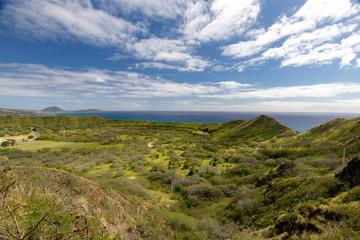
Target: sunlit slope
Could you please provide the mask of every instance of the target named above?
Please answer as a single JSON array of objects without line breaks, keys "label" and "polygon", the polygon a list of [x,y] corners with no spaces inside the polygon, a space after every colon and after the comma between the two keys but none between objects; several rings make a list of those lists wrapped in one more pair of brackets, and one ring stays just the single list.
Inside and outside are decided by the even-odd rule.
[{"label": "sunlit slope", "polygon": [[273,118],[263,115],[255,118],[247,122],[242,120],[234,121],[227,122],[220,125],[219,129],[220,130],[213,135],[217,138],[221,138],[235,140],[243,139],[246,140],[255,140],[261,138],[265,140],[273,137],[278,136],[289,134],[295,134],[295,132],[289,128],[281,124]]},{"label": "sunlit slope", "polygon": [[352,138],[360,136],[360,117],[356,118],[350,119],[337,118],[333,120],[326,122],[307,131],[300,136],[304,137],[308,137],[313,138],[316,142],[325,141],[336,141],[345,142],[351,140]]},{"label": "sunlit slope", "polygon": [[[121,239],[140,239],[142,233],[137,229],[137,224],[140,224],[139,219],[144,217],[143,209],[149,209],[148,205],[143,202],[135,196],[131,196],[128,192],[120,194],[109,188],[104,188],[100,184],[64,171],[55,169],[23,167],[14,167],[14,168],[1,171],[1,179],[3,187],[0,193],[2,201],[4,200],[9,205],[16,215],[20,230],[24,235],[35,226],[38,221],[44,218],[39,225],[32,233],[34,239],[39,236],[49,239],[63,239],[55,237],[65,236],[72,239],[108,239],[117,236]],[[13,219],[9,218],[2,219],[2,227],[6,227],[11,232],[17,232],[13,225]],[[8,188],[5,192],[2,190]]]}]

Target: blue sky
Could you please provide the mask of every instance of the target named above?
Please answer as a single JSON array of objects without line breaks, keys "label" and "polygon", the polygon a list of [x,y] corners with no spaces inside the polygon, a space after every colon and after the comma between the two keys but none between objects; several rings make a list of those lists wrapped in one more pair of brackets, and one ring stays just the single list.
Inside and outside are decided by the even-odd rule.
[{"label": "blue sky", "polygon": [[168,110],[302,112],[360,112],[360,2],[354,0],[202,0],[6,0],[0,0],[0,107],[23,109],[40,109],[55,105],[68,110],[95,108],[106,110]]}]

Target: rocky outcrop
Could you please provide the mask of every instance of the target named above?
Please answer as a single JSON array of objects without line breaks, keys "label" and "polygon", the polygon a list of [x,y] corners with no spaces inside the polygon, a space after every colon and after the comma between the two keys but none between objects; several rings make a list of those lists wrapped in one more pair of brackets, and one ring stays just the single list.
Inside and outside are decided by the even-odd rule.
[{"label": "rocky outcrop", "polygon": [[357,185],[360,185],[360,156],[357,156],[352,159],[342,171],[335,175],[336,178],[344,181],[350,183],[351,187],[353,187]]}]

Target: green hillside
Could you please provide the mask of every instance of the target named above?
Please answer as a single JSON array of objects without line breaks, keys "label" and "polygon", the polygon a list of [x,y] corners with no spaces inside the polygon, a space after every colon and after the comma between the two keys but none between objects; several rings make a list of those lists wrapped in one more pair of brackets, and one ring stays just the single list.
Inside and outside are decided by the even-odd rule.
[{"label": "green hillside", "polygon": [[[92,116],[81,117],[68,115],[39,117],[29,116],[0,116],[0,138],[14,137],[21,139],[31,135],[34,127],[40,136],[27,139],[20,145],[0,147],[0,236],[4,239],[124,239],[212,239],[216,240],[239,239],[360,239],[360,187],[359,183],[360,143],[358,136],[359,118],[347,120],[338,119],[325,123],[302,134],[298,134],[270,117],[260,116],[249,121],[237,120],[222,123],[162,123],[146,121],[113,120]],[[343,164],[344,148],[346,154]],[[349,166],[343,171],[344,164]]]},{"label": "green hillside", "polygon": [[[144,214],[137,211],[138,208],[147,209],[145,215],[156,214],[156,210],[148,209],[147,205],[138,198],[127,193],[122,196],[109,188],[105,188],[94,182],[60,170],[37,167],[33,168],[16,167],[8,168],[3,166],[1,170],[1,182],[4,187],[0,192],[2,203],[9,204],[9,208],[2,207],[0,213],[2,219],[1,226],[6,226],[6,233],[0,228],[0,235],[4,234],[12,240],[11,235],[20,235],[26,239],[36,239],[40,237],[48,239],[94,239],[112,239],[120,236],[126,239],[140,239],[142,234],[137,227],[138,223],[148,224],[144,218]],[[151,237],[157,238],[173,234],[169,228]],[[13,217],[2,218],[8,214]],[[14,218],[18,222],[15,225]],[[163,220],[159,219],[159,224]]]},{"label": "green hillside", "polygon": [[339,118],[329,121],[313,128],[309,130],[302,134],[302,136],[307,137],[311,137],[316,139],[316,141],[335,141],[344,142],[349,140],[352,138],[360,136],[360,117],[356,118],[350,119],[345,119]]},{"label": "green hillside", "polygon": [[235,121],[231,121],[221,124],[219,130],[215,135],[219,138],[228,138],[232,140],[237,140],[241,139],[246,140],[255,140],[259,138],[268,139],[276,136],[280,136],[288,133],[289,134],[295,133],[294,131],[287,127],[281,124],[273,118],[263,115],[255,118],[247,122],[242,120]]}]

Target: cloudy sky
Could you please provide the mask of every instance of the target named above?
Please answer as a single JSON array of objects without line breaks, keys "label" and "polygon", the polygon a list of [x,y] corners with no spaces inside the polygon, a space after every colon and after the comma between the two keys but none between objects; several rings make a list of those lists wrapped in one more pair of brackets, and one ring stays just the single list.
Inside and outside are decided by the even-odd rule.
[{"label": "cloudy sky", "polygon": [[40,109],[55,105],[68,110],[95,108],[106,110],[170,110],[300,112],[360,112],[360,0],[145,0],[0,0],[0,107],[23,109]]}]

